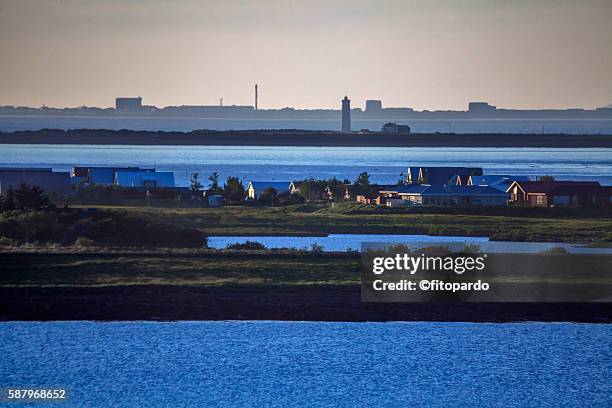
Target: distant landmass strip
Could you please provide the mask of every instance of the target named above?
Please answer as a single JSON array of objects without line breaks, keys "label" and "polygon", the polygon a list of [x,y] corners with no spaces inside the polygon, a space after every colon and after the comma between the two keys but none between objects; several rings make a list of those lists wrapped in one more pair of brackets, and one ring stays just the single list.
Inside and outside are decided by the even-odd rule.
[{"label": "distant landmass strip", "polygon": [[255,146],[348,146],[397,147],[545,147],[568,148],[612,148],[612,135],[566,134],[473,134],[438,133],[432,134],[413,133],[409,134],[390,134],[378,132],[356,133],[344,133],[329,131],[283,130],[221,131],[200,130],[189,132],[177,132],[83,129],[69,130],[43,129],[34,131],[19,131],[7,133],[0,133],[0,144],[76,144],[99,145],[202,145]]}]

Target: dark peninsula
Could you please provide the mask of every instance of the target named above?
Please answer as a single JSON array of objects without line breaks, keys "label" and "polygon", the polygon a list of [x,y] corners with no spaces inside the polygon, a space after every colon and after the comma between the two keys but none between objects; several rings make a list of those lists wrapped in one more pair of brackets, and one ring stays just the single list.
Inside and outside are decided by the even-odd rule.
[{"label": "dark peninsula", "polygon": [[74,130],[42,129],[34,131],[20,131],[0,133],[0,144],[80,144],[103,145],[215,145],[238,146],[342,146],[365,147],[537,147],[564,148],[612,148],[612,135],[586,134],[488,134],[424,133],[394,134],[375,132],[363,132],[344,133],[329,131],[285,130],[214,131],[210,130],[197,130],[190,132],[138,131],[130,130],[76,129]]}]

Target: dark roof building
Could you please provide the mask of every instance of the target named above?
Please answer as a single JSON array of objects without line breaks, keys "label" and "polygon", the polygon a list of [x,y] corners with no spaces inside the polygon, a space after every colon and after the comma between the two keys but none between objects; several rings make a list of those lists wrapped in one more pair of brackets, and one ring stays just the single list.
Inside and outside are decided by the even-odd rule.
[{"label": "dark roof building", "polygon": [[604,205],[610,205],[612,194],[612,188],[601,186],[598,182],[582,181],[584,182],[572,181],[514,181],[507,190],[510,195],[510,201],[511,203],[545,207],[556,206],[581,206]]},{"label": "dark roof building", "polygon": [[3,194],[10,190],[18,189],[23,183],[33,186],[37,186],[41,188],[48,194],[53,194],[62,195],[70,193],[72,189],[69,172],[54,172],[49,168],[2,168],[0,171],[0,194]]},{"label": "dark roof building", "polygon": [[403,125],[392,122],[388,122],[383,125],[381,129],[382,134],[383,133],[392,134],[409,134],[411,130],[409,126],[407,125]]}]

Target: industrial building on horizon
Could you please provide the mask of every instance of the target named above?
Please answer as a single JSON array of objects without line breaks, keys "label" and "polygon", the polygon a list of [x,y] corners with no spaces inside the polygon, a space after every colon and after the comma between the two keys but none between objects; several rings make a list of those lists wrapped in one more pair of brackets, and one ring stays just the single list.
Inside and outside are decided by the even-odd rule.
[{"label": "industrial building on horizon", "polygon": [[75,108],[52,108],[44,106],[40,108],[5,106],[0,106],[0,115],[120,115],[173,117],[234,118],[291,119],[334,119],[341,113],[343,124],[341,128],[343,132],[350,131],[351,119],[373,119],[390,122],[413,119],[435,119],[444,120],[477,118],[506,119],[612,119],[612,105],[591,110],[581,109],[544,109],[532,110],[502,109],[483,101],[469,102],[467,110],[429,110],[417,111],[408,107],[384,107],[381,99],[369,99],[365,101],[365,109],[357,108],[350,108],[350,99],[343,100],[341,110],[333,109],[297,109],[290,107],[278,109],[260,109],[259,86],[254,84],[254,106],[244,105],[223,105],[223,97],[219,105],[189,105],[158,107],[150,105],[143,105],[143,97],[116,97],[114,108],[81,107]]}]

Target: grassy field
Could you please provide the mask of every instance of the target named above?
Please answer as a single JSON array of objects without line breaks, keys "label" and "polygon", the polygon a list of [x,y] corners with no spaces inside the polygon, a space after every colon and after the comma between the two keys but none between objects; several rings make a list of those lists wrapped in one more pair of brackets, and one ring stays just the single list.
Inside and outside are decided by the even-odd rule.
[{"label": "grassy field", "polygon": [[487,236],[494,240],[517,241],[580,242],[612,242],[612,218],[564,218],[450,214],[419,214],[397,211],[387,213],[370,207],[348,204],[339,204],[334,207],[324,204],[308,204],[283,207],[263,207],[229,206],[216,209],[203,207],[199,208],[151,207],[118,205],[90,206],[116,211],[141,212],[150,214],[184,228],[197,228],[207,236],[222,235],[326,235],[332,233],[385,234],[415,234],[465,236]]},{"label": "grassy field", "polygon": [[0,254],[2,269],[0,276],[0,287],[46,287],[69,286],[87,287],[133,285],[197,285],[210,286],[239,284],[244,285],[307,285],[311,284],[328,285],[359,284],[360,257],[355,254],[327,254],[323,256],[316,254],[276,254],[272,257],[267,254],[166,254],[152,255],[124,254],[118,255],[89,253],[77,254],[8,254]]}]

